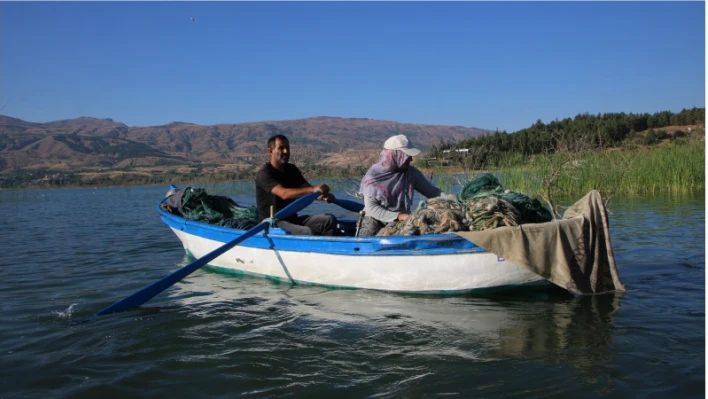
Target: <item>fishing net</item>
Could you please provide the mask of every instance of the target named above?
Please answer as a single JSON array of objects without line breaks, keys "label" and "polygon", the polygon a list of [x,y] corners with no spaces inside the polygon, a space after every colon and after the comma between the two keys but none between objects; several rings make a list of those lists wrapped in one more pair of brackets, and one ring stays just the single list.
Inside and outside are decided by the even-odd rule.
[{"label": "fishing net", "polygon": [[457,197],[460,202],[464,202],[471,199],[479,197],[486,197],[490,195],[501,195],[504,191],[502,186],[495,176],[487,173],[482,173],[471,180],[464,185]]},{"label": "fishing net", "polygon": [[456,198],[452,197],[440,197],[421,202],[418,207],[405,221],[390,223],[381,229],[376,235],[381,236],[430,234],[463,231],[478,231],[492,229],[503,226],[515,226],[526,223],[541,223],[551,221],[553,217],[549,210],[541,205],[537,199],[530,198],[524,194],[504,189],[497,179],[491,174],[483,173],[466,183]]},{"label": "fishing net", "polygon": [[458,195],[458,200],[464,203],[474,199],[493,196],[508,202],[518,211],[520,217],[517,224],[528,223],[542,223],[550,221],[553,219],[551,212],[536,199],[531,198],[524,194],[504,189],[498,180],[492,174],[484,173],[477,176],[465,184]]},{"label": "fishing net", "polygon": [[175,192],[171,195],[181,195],[181,214],[185,219],[234,228],[247,230],[255,226],[259,223],[256,207],[242,207],[230,198],[225,196],[209,195],[205,189],[189,187]]},{"label": "fishing net", "polygon": [[491,196],[468,200],[464,202],[466,211],[465,218],[469,226],[469,230],[474,231],[484,230],[496,228],[502,226],[516,226],[522,223],[522,218],[519,212],[512,203],[502,198]]},{"label": "fishing net", "polygon": [[404,222],[392,223],[382,228],[376,235],[382,236],[403,235],[415,235],[434,234],[447,232],[466,231],[467,227],[462,208],[456,199],[452,199],[447,197],[438,197],[421,202],[416,210]]}]

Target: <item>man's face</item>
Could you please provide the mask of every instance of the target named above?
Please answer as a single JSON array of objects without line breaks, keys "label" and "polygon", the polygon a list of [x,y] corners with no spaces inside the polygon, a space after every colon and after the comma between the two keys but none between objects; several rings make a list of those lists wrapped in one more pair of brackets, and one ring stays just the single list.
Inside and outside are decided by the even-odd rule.
[{"label": "man's face", "polygon": [[290,155],[290,151],[289,142],[286,140],[276,139],[274,148],[268,150],[271,156],[271,160],[281,165],[288,163]]}]

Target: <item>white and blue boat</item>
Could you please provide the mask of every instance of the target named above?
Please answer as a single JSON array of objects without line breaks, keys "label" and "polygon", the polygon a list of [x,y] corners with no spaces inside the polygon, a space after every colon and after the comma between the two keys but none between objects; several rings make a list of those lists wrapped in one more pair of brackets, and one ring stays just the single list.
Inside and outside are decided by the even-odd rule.
[{"label": "white and blue boat", "polygon": [[[186,219],[172,212],[166,197],[156,207],[162,219],[180,239],[188,255],[198,259],[94,314],[100,316],[138,307],[200,268],[206,266],[216,270],[264,277],[297,285],[313,285],[352,289],[366,289],[415,294],[449,294],[532,285],[549,281],[576,294],[591,294],[626,291],[619,278],[611,246],[606,211],[598,191],[593,190],[565,211],[563,219],[550,222],[498,227],[492,230],[411,236],[390,236],[356,237],[356,221],[344,219],[337,224],[343,235],[334,237],[292,235],[279,228],[268,228],[270,221],[264,220],[248,230],[229,228]],[[286,218],[305,208],[322,193],[317,191],[296,200],[273,215],[277,219]],[[336,199],[336,204],[352,211],[359,211],[363,206],[352,201]]]},{"label": "white and blue boat", "polygon": [[[406,293],[433,294],[466,293],[471,291],[512,287],[546,281],[543,277],[493,254],[456,234],[436,234],[415,236],[371,237],[355,237],[356,220],[339,219],[339,228],[343,235],[335,237],[292,235],[279,228],[269,228],[251,236],[209,262],[206,266],[217,271],[265,277],[290,283],[353,289],[367,289]],[[188,255],[198,259],[247,233],[246,231],[189,220],[166,211],[158,205],[157,209],[163,222],[168,225],[181,241]]]}]

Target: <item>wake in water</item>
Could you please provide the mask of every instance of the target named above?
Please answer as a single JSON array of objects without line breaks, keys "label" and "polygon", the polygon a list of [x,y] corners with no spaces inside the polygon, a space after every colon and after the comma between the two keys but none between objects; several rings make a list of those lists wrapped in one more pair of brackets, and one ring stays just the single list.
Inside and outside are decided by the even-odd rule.
[{"label": "wake in water", "polygon": [[66,310],[62,312],[60,311],[53,311],[52,313],[60,319],[68,320],[71,319],[72,314],[74,306],[78,305],[75,303],[69,306]]}]

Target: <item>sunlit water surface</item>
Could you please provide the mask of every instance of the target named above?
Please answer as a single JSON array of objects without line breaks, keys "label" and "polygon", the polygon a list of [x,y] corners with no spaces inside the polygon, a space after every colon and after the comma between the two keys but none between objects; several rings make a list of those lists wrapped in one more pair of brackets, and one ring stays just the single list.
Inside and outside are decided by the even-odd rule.
[{"label": "sunlit water surface", "polygon": [[[613,245],[620,274],[629,291],[622,295],[574,297],[554,287],[478,296],[436,297],[409,296],[361,290],[336,290],[314,287],[293,287],[258,278],[238,278],[201,269],[138,310],[87,320],[91,314],[188,263],[178,239],[158,218],[154,205],[165,194],[166,187],[111,188],[0,192],[0,232],[0,398],[95,397],[333,397],[503,397],[507,398],[584,397],[705,397],[705,257],[704,196],[613,199],[610,220]],[[354,215],[333,205],[318,203],[307,210],[349,217]],[[245,205],[253,205],[253,194],[238,194],[233,199]]]}]

